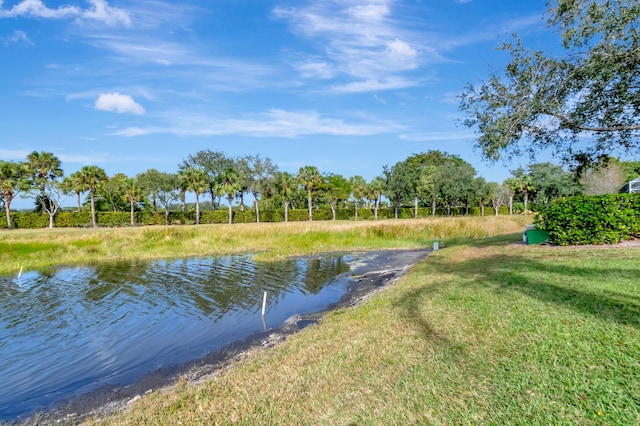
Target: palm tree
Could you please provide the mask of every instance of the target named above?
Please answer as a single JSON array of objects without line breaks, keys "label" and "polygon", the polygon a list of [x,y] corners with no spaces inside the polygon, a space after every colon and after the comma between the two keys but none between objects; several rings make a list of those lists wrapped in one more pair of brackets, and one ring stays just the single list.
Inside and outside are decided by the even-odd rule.
[{"label": "palm tree", "polygon": [[7,225],[8,229],[12,229],[12,226],[10,214],[10,206],[12,201],[21,190],[26,189],[28,170],[25,163],[8,162],[0,160],[0,191],[4,199],[4,204],[5,208]]},{"label": "palm tree", "polygon": [[193,167],[188,167],[178,172],[180,180],[184,183],[184,187],[188,190],[194,192],[196,197],[196,219],[195,217],[196,224],[200,224],[200,212],[199,199],[200,195],[207,191],[210,185],[209,176],[204,170]]},{"label": "palm tree", "polygon": [[216,186],[216,193],[219,195],[225,195],[228,201],[229,207],[229,224],[233,223],[232,222],[232,203],[234,195],[241,189],[241,185],[240,180],[238,174],[234,168],[228,167],[221,173],[219,181]]},{"label": "palm tree", "polygon": [[34,151],[27,156],[27,161],[34,178],[34,183],[40,187],[41,192],[44,192],[45,186],[47,180],[54,180],[59,177],[63,176],[63,171],[60,167],[61,163],[59,159],[53,153],[42,151],[38,152]]},{"label": "palm tree", "polygon": [[136,203],[142,200],[144,195],[144,191],[142,187],[135,178],[128,177],[122,182],[123,198],[126,202],[127,200],[130,204],[130,222],[132,226],[135,225],[134,211]]},{"label": "palm tree", "polygon": [[81,194],[89,189],[87,187],[85,184],[81,174],[78,170],[67,177],[63,181],[63,186],[67,191],[75,193],[77,198],[77,212],[81,212]]},{"label": "palm tree", "polygon": [[293,193],[295,184],[294,177],[290,173],[286,172],[280,172],[277,176],[276,180],[276,184],[279,194],[283,197],[284,211],[284,221],[288,223],[288,215],[289,201]]},{"label": "palm tree", "polygon": [[378,216],[379,205],[381,196],[385,189],[385,180],[380,176],[376,176],[368,185],[368,195],[369,199],[373,202],[374,208],[374,219],[377,220]]},{"label": "palm tree", "polygon": [[302,185],[307,192],[308,209],[309,217],[309,221],[313,221],[312,210],[312,189],[322,183],[322,177],[318,169],[314,166],[305,166],[300,168],[298,174],[297,179],[301,186]]},{"label": "palm tree", "polygon": [[513,199],[515,194],[518,189],[520,184],[518,178],[511,177],[504,180],[503,186],[509,190],[508,199],[509,214],[513,216]]},{"label": "palm tree", "polygon": [[[261,196],[268,195],[270,191],[270,187],[273,183],[274,177],[277,173],[277,166],[268,158],[261,158],[260,155],[245,157],[245,161],[248,166],[249,179],[248,180],[248,189],[252,194],[254,198],[256,217],[256,222],[260,223],[260,204]],[[268,196],[263,197],[263,199],[268,202]]]},{"label": "palm tree", "polygon": [[97,166],[92,165],[90,166],[85,166],[79,171],[82,178],[82,181],[88,190],[90,195],[92,226],[97,227],[94,198],[97,188],[100,184],[108,179],[105,171],[101,168]]},{"label": "palm tree", "polygon": [[366,180],[361,176],[357,175],[350,178],[349,181],[352,191],[351,191],[354,199],[355,211],[355,220],[358,221],[358,208],[359,204],[364,197],[368,190]]}]

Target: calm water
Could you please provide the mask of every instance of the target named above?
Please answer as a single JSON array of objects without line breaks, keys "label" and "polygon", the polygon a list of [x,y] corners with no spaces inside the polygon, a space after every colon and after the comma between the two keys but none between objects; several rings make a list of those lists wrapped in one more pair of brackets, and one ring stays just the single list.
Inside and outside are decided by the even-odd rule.
[{"label": "calm water", "polygon": [[56,402],[110,384],[126,385],[161,367],[193,360],[265,329],[261,315],[263,291],[268,293],[265,319],[268,327],[274,328],[294,314],[318,311],[339,300],[347,289],[349,265],[358,260],[355,256],[332,256],[257,264],[243,255],[222,258],[193,258],[174,261],[146,262],[125,262],[88,267],[59,268],[45,272],[25,272],[21,278],[0,276],[0,420],[7,420],[49,407]]}]

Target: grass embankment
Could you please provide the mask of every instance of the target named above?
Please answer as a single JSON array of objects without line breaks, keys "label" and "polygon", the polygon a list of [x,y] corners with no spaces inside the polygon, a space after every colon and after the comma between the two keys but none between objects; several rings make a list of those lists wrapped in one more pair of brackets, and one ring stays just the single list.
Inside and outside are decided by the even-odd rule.
[{"label": "grass embankment", "polygon": [[410,248],[430,246],[435,239],[445,243],[466,238],[479,238],[522,229],[533,218],[524,216],[496,217],[430,218],[413,220],[293,222],[283,223],[183,226],[162,226],[125,228],[16,230],[0,232],[0,274],[17,273],[21,267],[27,270],[59,264],[80,264],[92,262],[126,259],[154,259],[201,255],[217,255],[252,252],[264,259],[329,251],[372,250],[391,248]]},{"label": "grass embankment", "polygon": [[357,307],[328,313],[321,324],[306,329],[273,349],[259,353],[195,386],[183,382],[172,390],[153,393],[132,404],[131,411],[102,420],[100,424],[425,424],[640,424],[640,248],[564,248],[519,245],[520,233],[506,236],[463,243],[435,252],[392,286]]}]

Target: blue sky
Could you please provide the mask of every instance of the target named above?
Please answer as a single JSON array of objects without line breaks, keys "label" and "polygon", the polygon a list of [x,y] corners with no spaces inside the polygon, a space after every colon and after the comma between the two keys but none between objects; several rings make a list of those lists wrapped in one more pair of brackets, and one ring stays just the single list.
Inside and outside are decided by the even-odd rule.
[{"label": "blue sky", "polygon": [[0,160],[22,160],[33,150],[54,152],[62,161],[65,176],[91,163],[104,168],[110,176],[119,172],[132,176],[151,168],[173,173],[188,155],[207,148],[234,156],[257,154],[271,158],[282,170],[294,173],[303,165],[315,165],[322,171],[370,179],[382,173],[382,169],[413,154],[436,149],[459,155],[474,166],[481,177],[500,182],[509,176],[509,170],[530,163],[528,157],[508,164],[483,162],[473,147],[473,132],[455,123],[460,116],[456,97],[468,82],[477,83],[488,75],[490,65],[498,70],[509,58],[495,48],[516,31],[530,47],[542,48],[550,38],[544,22],[545,0],[187,0],[179,2],[156,0],[0,0]]}]

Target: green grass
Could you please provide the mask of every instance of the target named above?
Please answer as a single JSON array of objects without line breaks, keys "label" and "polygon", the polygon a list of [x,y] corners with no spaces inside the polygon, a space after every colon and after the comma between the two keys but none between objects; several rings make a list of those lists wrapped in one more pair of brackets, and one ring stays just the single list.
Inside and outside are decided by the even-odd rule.
[{"label": "green grass", "polygon": [[171,389],[155,392],[134,403],[131,411],[101,420],[100,424],[430,424],[542,424],[621,425],[640,424],[640,248],[560,248],[517,244],[521,237],[517,234],[464,242],[436,252],[410,270],[404,278],[356,307],[328,313],[320,325],[310,327],[271,350],[257,352],[196,386],[183,382]]}]

